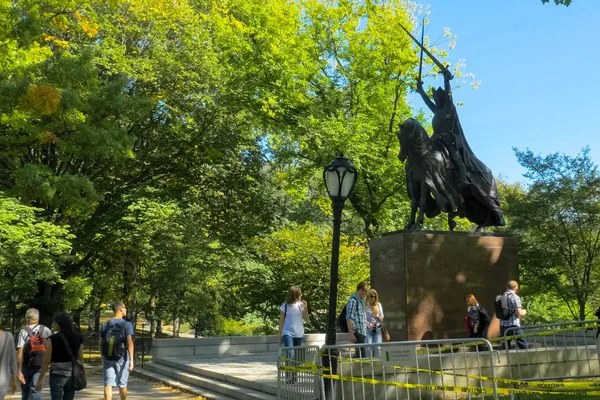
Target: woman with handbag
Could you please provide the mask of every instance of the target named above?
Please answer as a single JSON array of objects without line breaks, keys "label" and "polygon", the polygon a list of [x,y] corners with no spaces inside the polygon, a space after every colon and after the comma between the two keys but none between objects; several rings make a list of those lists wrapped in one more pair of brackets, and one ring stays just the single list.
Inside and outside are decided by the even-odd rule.
[{"label": "woman with handbag", "polygon": [[46,345],[46,353],[42,365],[39,378],[36,385],[36,390],[41,391],[44,377],[50,367],[50,394],[52,400],[73,400],[76,390],[81,390],[81,374],[84,374],[82,367],[83,361],[83,338],[80,334],[73,332],[73,323],[71,317],[67,314],[59,314],[54,319],[55,323],[58,328],[58,332],[48,338]]},{"label": "woman with handbag", "polygon": [[474,338],[485,338],[487,335],[487,330],[490,324],[490,319],[488,314],[484,307],[480,306],[474,294],[469,294],[465,297],[465,301],[468,306],[467,309],[467,315],[465,318],[466,323],[469,330],[469,337]]},{"label": "woman with handbag", "polygon": [[[367,331],[367,343],[372,344],[382,343],[383,335],[382,337],[383,321],[384,317],[382,305],[379,301],[378,292],[372,288],[367,292],[366,303]],[[370,346],[368,347],[371,357],[379,357],[379,346]]]}]

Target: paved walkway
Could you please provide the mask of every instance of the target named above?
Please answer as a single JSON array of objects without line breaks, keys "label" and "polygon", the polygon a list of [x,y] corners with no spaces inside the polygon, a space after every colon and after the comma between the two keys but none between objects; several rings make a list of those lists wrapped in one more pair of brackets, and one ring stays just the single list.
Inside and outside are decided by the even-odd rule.
[{"label": "paved walkway", "polygon": [[210,357],[167,357],[164,359],[176,363],[183,364],[209,371],[270,386],[277,388],[277,353],[263,353],[261,354],[224,356]]},{"label": "paved walkway", "polygon": [[[128,400],[159,399],[172,400],[176,399],[197,400],[204,399],[200,397],[182,393],[165,386],[134,377],[130,377],[128,388]],[[88,377],[88,387],[84,390],[76,393],[75,399],[82,400],[99,400],[103,399],[103,385],[102,376],[94,374]],[[42,400],[50,400],[49,390],[46,382],[42,395]],[[6,397],[7,400],[21,400],[20,391],[14,395]],[[117,388],[113,388],[113,399],[118,400],[119,397]]]}]

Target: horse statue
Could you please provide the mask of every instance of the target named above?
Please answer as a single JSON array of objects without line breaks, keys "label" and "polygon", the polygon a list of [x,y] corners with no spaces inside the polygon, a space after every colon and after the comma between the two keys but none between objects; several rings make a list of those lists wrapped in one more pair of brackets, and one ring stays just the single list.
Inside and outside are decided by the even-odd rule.
[{"label": "horse statue", "polygon": [[[416,119],[410,118],[399,125],[398,137],[400,144],[399,158],[405,165],[408,196],[411,200],[411,209],[409,221],[404,229],[411,230],[420,230],[425,216],[432,218],[443,212],[447,213],[449,229],[453,231],[456,226],[455,217],[463,217],[476,224],[478,232],[484,231],[487,226],[504,226],[504,219],[500,206],[495,179],[489,169],[473,155],[478,167],[466,169],[467,182],[459,179],[459,173],[449,154],[448,150],[441,141],[430,138],[426,131]],[[415,220],[417,208],[420,212]]]}]

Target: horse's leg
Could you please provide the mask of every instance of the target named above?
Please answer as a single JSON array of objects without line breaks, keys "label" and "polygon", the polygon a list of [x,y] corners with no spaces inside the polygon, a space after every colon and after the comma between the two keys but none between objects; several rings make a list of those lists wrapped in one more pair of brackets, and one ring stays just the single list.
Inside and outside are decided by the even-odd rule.
[{"label": "horse's leg", "polygon": [[420,185],[419,211],[417,221],[412,230],[420,230],[422,225],[424,221],[424,213],[426,205],[427,196],[429,195],[429,189],[427,185],[423,182],[421,182]]},{"label": "horse's leg", "polygon": [[413,226],[415,223],[415,219],[418,202],[419,201],[417,192],[415,189],[415,184],[414,182],[412,183],[408,183],[409,187],[411,202],[411,209],[408,222],[404,228],[406,230],[411,230]]},{"label": "horse's leg", "polygon": [[475,231],[476,232],[480,233],[485,232],[485,230],[486,226],[484,225],[478,225]]}]

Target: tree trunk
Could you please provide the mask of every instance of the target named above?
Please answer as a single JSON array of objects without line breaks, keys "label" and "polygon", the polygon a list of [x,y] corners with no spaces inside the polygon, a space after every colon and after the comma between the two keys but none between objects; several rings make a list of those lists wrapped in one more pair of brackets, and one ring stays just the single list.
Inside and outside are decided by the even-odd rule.
[{"label": "tree trunk", "polygon": [[161,319],[157,319],[156,323],[156,327],[157,333],[163,334],[161,333],[163,333],[162,328],[162,321]]},{"label": "tree trunk", "polygon": [[73,322],[75,326],[75,332],[80,333],[81,331],[80,324],[81,326],[81,315],[82,309],[76,309],[72,314],[73,318]]},{"label": "tree trunk", "polygon": [[579,309],[579,319],[580,321],[584,321],[586,318],[586,304],[585,300],[580,300],[582,301],[578,301]]},{"label": "tree trunk", "polygon": [[178,315],[178,313],[176,313],[173,320],[173,337],[175,338],[179,338],[180,336],[180,319]]},{"label": "tree trunk", "polygon": [[93,303],[90,303],[89,309],[88,320],[88,332],[92,332],[94,330],[95,312],[94,308]]},{"label": "tree trunk", "polygon": [[100,321],[101,311],[99,307],[94,311],[94,332],[97,334],[99,334],[100,328]]},{"label": "tree trunk", "polygon": [[155,301],[156,297],[155,294],[152,294],[149,299],[147,306],[146,317],[149,323],[150,333],[151,338],[155,338],[156,334],[156,327],[155,308],[156,306]]}]

